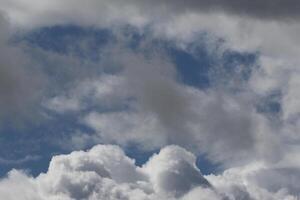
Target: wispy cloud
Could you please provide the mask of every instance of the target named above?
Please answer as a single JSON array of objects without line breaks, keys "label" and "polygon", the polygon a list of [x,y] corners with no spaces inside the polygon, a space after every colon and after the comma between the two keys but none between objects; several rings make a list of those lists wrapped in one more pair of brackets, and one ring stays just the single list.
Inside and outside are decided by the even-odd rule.
[{"label": "wispy cloud", "polygon": [[0,158],[0,164],[5,165],[17,165],[25,163],[32,161],[36,161],[40,159],[42,157],[35,155],[27,155],[26,157],[19,159],[13,159],[15,160]]}]

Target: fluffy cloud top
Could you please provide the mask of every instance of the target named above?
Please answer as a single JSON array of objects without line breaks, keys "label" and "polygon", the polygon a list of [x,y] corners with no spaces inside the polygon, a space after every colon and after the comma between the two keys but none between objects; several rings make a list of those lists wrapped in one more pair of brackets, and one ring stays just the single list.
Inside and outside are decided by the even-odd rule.
[{"label": "fluffy cloud top", "polygon": [[[261,164],[227,170],[220,176],[211,175],[204,177],[195,165],[195,156],[189,152],[177,146],[168,146],[162,149],[159,153],[154,155],[146,164],[141,167],[136,166],[133,160],[127,157],[124,153],[118,146],[106,145],[97,145],[87,152],[81,151],[73,152],[67,155],[59,155],[53,157],[47,172],[41,174],[36,178],[28,176],[23,171],[12,170],[6,178],[1,179],[0,184],[0,192],[1,198],[8,200],[14,200],[18,199],[27,200],[48,200],[52,199],[59,200],[75,199],[98,200],[102,199],[109,200],[143,200],[159,199],[182,200],[192,200],[196,199],[211,200],[218,200],[229,199],[235,200],[276,199],[293,200],[297,198],[291,194],[300,195],[299,187],[293,184],[287,187],[279,185],[287,180],[281,170],[271,169]],[[271,182],[262,182],[260,181],[263,176],[270,177],[275,176],[284,176],[284,178],[276,181],[275,185]],[[299,176],[299,171],[295,171],[293,174]]]},{"label": "fluffy cloud top", "polygon": [[[128,158],[120,148],[116,146],[104,145],[99,145],[86,152],[80,151],[72,153],[68,155],[61,155],[53,157],[47,173],[41,174],[36,178],[32,178],[19,171],[11,171],[8,177],[2,180],[0,184],[0,193],[2,198],[9,199],[102,199],[137,199],[172,198],[176,196],[182,196],[187,192],[193,188],[202,186],[206,188],[210,188],[209,184],[194,165],[195,161],[195,157],[190,153],[178,147],[174,146],[167,147],[161,151],[158,155],[153,156],[144,167],[137,167],[132,159]],[[22,198],[13,192],[22,186]],[[13,187],[9,190],[8,186]]]}]

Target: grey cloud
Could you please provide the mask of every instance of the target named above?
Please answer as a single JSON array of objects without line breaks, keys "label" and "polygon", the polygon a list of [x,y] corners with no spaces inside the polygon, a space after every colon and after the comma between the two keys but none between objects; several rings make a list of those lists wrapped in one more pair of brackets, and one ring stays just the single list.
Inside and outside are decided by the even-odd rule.
[{"label": "grey cloud", "polygon": [[[276,138],[266,119],[255,111],[254,94],[235,93],[224,88],[213,88],[203,91],[182,84],[178,81],[175,66],[164,51],[155,48],[146,40],[135,52],[121,45],[127,42],[120,40],[116,45],[112,45],[103,50],[103,63],[99,63],[100,70],[104,65],[119,65],[120,73],[116,76],[94,73],[75,73],[74,82],[66,81],[76,84],[71,84],[63,90],[58,90],[56,96],[46,101],[45,106],[49,109],[59,113],[70,112],[80,112],[89,106],[93,107],[94,103],[109,108],[115,108],[111,111],[99,112],[94,110],[81,118],[81,122],[95,130],[96,134],[90,138],[82,133],[73,138],[77,138],[77,142],[83,138],[82,145],[86,142],[116,143],[125,146],[133,142],[146,149],[153,149],[162,147],[167,144],[178,144],[198,153],[206,153],[211,160],[233,165],[237,162],[245,162],[255,158],[270,160],[276,160],[281,156],[280,139]],[[57,70],[66,68],[71,70],[72,62],[64,62],[67,57],[44,53],[52,60],[62,58],[62,62],[58,62]],[[93,105],[86,105],[86,99]]]},{"label": "grey cloud", "polygon": [[[250,164],[242,167],[238,167],[225,170],[222,174],[218,175],[209,175],[205,177],[209,180],[212,185],[217,189],[215,190],[221,191],[230,199],[243,199],[247,200],[264,199],[276,200],[279,199],[293,199],[293,200],[298,198],[298,194],[293,191],[296,185],[286,180],[290,177],[294,175],[298,175],[291,172],[289,168],[278,170],[274,169],[270,166],[260,163],[253,162]],[[285,171],[288,173],[282,173],[279,171]],[[299,192],[298,188],[296,191]]]},{"label": "grey cloud", "polygon": [[[81,81],[88,81],[93,82],[92,79],[104,70],[97,65],[87,60],[83,63],[81,59],[72,55],[71,49],[68,55],[62,55],[58,53],[47,51],[24,41],[14,42],[15,36],[23,36],[31,33],[19,31],[18,33],[10,20],[0,14],[0,26],[1,30],[0,37],[0,124],[8,122],[14,127],[23,126],[24,124],[37,123],[45,119],[43,109],[47,106],[52,109],[68,110],[80,109],[79,101],[67,102],[67,97],[53,99],[52,104],[48,98],[62,93],[66,90],[80,84]],[[90,38],[85,38],[82,40],[74,42],[84,49],[85,45],[80,45]]]},{"label": "grey cloud", "polygon": [[[262,1],[258,0],[251,1],[243,0],[188,0],[184,1],[176,0],[165,0],[161,1],[157,0],[152,1],[140,0],[129,0],[125,1],[113,0],[108,1],[104,0],[100,1],[92,0],[87,4],[83,4],[80,0],[72,1],[68,0],[60,1],[55,0],[48,4],[44,2],[39,2],[38,4],[34,1],[29,1],[25,4],[16,0],[10,1],[2,0],[2,10],[8,13],[8,15],[14,22],[29,26],[35,26],[68,23],[79,23],[85,25],[102,25],[107,26],[113,23],[123,22],[140,26],[153,20],[159,20],[163,17],[176,16],[189,12],[208,13],[224,12],[230,14],[254,17],[254,18],[274,20],[288,20],[292,19],[299,20],[299,11],[300,5],[297,0],[266,0]],[[36,16],[42,16],[37,20]],[[83,5],[85,9],[82,9]]]},{"label": "grey cloud", "polygon": [[278,168],[263,170],[261,170],[251,176],[250,175],[250,179],[253,179],[258,186],[266,188],[270,191],[275,192],[276,192],[283,188],[289,191],[287,192],[296,196],[300,196],[300,188],[298,182],[300,178],[300,169],[292,167],[287,167],[285,168]]},{"label": "grey cloud", "polygon": [[[182,12],[194,11],[207,12],[221,11],[231,14],[244,15],[256,18],[262,19],[266,19],[275,20],[282,19],[289,20],[294,19],[298,20],[300,16],[299,12],[300,6],[299,1],[295,0],[255,0],[251,1],[245,0],[189,0],[185,1],[175,0],[164,0],[162,1],[155,1],[158,7],[167,8],[173,8],[175,13]],[[146,6],[151,7],[151,4],[147,4],[147,1],[144,1]]]},{"label": "grey cloud", "polygon": [[[123,81],[118,86],[120,91],[126,91],[124,96],[133,99],[125,110],[118,110],[113,112],[103,113],[92,112],[82,119],[83,123],[94,129],[97,133],[100,141],[125,145],[131,142],[139,143],[144,149],[161,147],[167,144],[177,144],[185,147],[195,152],[205,153],[214,161],[224,162],[234,165],[235,161],[239,162],[248,161],[254,158],[280,157],[277,150],[278,144],[276,140],[272,140],[272,130],[262,129],[263,125],[268,127],[267,119],[255,112],[252,94],[234,94],[222,88],[217,89],[213,88],[203,91],[179,83],[174,65],[163,52],[146,46],[150,53],[144,54],[134,52],[125,48],[112,49],[106,58],[112,59],[124,68],[120,75]],[[111,101],[119,96],[109,94]],[[104,96],[99,99],[105,99],[107,94],[103,93],[98,96]],[[102,82],[104,88],[107,86]]]},{"label": "grey cloud", "polygon": [[11,45],[9,40],[12,33],[10,30],[10,25],[2,15],[0,17],[0,26],[1,30],[0,37],[0,108],[1,112],[0,117],[1,121],[4,120],[10,119],[14,120],[19,119],[27,119],[34,118],[37,113],[37,104],[42,95],[41,88],[44,83],[41,73],[36,69],[25,55],[23,52],[21,47]]}]

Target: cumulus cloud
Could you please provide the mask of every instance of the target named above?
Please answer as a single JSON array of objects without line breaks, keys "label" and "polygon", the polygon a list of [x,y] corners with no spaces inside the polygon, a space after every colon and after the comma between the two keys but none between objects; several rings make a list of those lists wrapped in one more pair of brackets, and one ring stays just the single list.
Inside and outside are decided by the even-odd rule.
[{"label": "cumulus cloud", "polygon": [[143,167],[143,169],[147,174],[151,174],[150,179],[153,184],[154,190],[162,193],[167,192],[171,192],[177,197],[181,196],[185,194],[195,187],[200,186],[204,188],[210,188],[211,186],[208,182],[195,167],[195,156],[192,154],[182,149],[175,146],[169,146],[162,149],[158,155],[154,155]]},{"label": "cumulus cloud", "polygon": [[[12,192],[21,186],[24,193],[21,199],[147,199],[162,198],[167,199],[179,195],[181,196],[192,188],[198,186],[202,186],[209,189],[209,184],[194,165],[195,161],[195,157],[191,154],[180,148],[175,146],[166,147],[162,152],[152,158],[145,167],[137,167],[132,159],[128,158],[120,148],[116,146],[104,145],[99,145],[86,152],[80,151],[72,153],[68,155],[61,155],[53,157],[48,170],[46,174],[41,174],[35,178],[29,177],[25,174],[19,171],[14,170],[10,172],[7,178],[1,180],[0,187],[1,198],[10,199],[16,199],[19,197]],[[188,175],[183,183],[181,179],[185,177],[185,173]],[[13,187],[12,190],[5,188],[10,185]]]},{"label": "cumulus cloud", "polygon": [[[296,195],[299,195],[299,188],[293,184],[286,184],[287,177],[284,176],[284,170],[270,169],[262,164],[258,164],[241,168],[228,169],[222,175],[215,175],[203,176],[195,165],[195,156],[191,153],[178,146],[168,146],[162,149],[159,153],[152,156],[144,166],[140,167],[136,166],[133,160],[127,157],[124,153],[118,146],[106,145],[98,145],[87,151],[77,151],[67,155],[59,155],[52,158],[48,171],[36,177],[31,177],[22,171],[12,170],[7,177],[0,180],[0,191],[1,197],[8,200],[21,199],[35,199],[39,200],[46,199],[58,199],[62,200],[69,199],[128,199],[132,200],[137,199],[149,199],[191,200],[198,199],[208,200],[239,199],[272,199],[277,200],[281,199],[290,200],[296,199]],[[270,177],[274,175],[284,177],[284,179],[277,179],[276,184],[266,181],[261,183],[260,180],[266,180],[265,176]],[[294,174],[299,176],[299,171],[295,170]]]},{"label": "cumulus cloud", "polygon": [[[263,163],[253,163],[243,167],[238,167],[230,169],[225,170],[222,175],[211,175],[205,176],[217,190],[221,190],[227,195],[229,199],[287,199],[297,199],[299,196],[299,191],[295,192],[293,184],[286,184],[287,179],[289,179],[283,171],[288,171],[291,169],[279,169],[273,166],[269,166]],[[298,172],[295,171],[289,175],[294,174],[291,176],[298,176]],[[274,181],[266,181],[271,179]],[[282,179],[277,179],[274,177],[280,178]],[[277,181],[274,180],[281,180]]]}]

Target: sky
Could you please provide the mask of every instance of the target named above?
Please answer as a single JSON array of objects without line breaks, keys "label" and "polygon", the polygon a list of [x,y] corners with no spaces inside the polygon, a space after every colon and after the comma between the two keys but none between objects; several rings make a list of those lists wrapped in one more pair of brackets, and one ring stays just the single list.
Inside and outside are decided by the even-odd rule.
[{"label": "sky", "polygon": [[300,3],[296,0],[185,0],[90,0],[86,1],[74,0],[0,0],[0,200],[152,200],[156,199],[171,200],[298,200],[300,196],[300,90],[300,38]]}]

